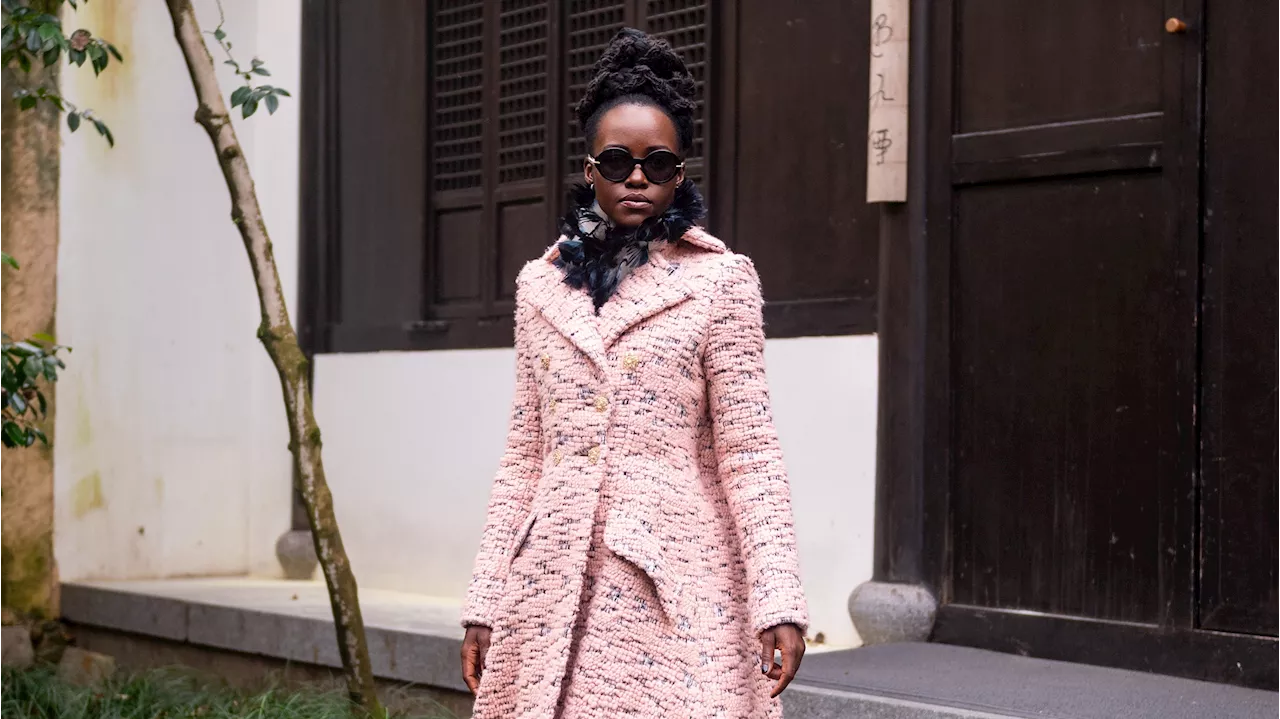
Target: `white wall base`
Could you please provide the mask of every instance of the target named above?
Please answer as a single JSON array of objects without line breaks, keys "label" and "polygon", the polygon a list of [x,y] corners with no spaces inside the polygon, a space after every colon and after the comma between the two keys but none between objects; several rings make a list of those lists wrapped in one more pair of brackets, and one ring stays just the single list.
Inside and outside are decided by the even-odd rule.
[{"label": "white wall base", "polygon": [[[360,585],[457,598],[464,594],[478,544],[492,478],[503,447],[514,375],[513,350],[485,350],[323,355],[316,358],[316,409],[324,440],[324,459],[345,543]],[[877,340],[871,336],[769,340],[766,357],[776,419],[790,473],[803,575],[811,613],[811,637],[821,631],[830,645],[851,646],[858,641],[846,609],[850,591],[871,576],[874,500]]]}]

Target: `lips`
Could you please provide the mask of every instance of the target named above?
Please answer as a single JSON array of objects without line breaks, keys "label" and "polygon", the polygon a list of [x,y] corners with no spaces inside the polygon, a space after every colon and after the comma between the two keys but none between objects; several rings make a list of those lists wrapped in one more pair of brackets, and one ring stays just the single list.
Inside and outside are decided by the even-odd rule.
[{"label": "lips", "polygon": [[632,209],[643,209],[649,207],[652,203],[648,198],[643,195],[636,193],[630,193],[619,200],[620,204],[625,207]]}]

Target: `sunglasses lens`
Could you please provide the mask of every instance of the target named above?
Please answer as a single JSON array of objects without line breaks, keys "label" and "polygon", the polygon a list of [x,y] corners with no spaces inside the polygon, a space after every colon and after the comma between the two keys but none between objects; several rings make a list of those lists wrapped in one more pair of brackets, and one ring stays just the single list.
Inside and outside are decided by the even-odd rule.
[{"label": "sunglasses lens", "polygon": [[677,174],[679,162],[677,156],[673,153],[665,151],[655,151],[646,157],[642,166],[644,172],[651,182],[661,184],[669,181]]},{"label": "sunglasses lens", "polygon": [[631,173],[634,167],[634,163],[629,153],[616,148],[602,152],[597,158],[597,169],[604,178],[612,182],[620,182],[625,180]]}]

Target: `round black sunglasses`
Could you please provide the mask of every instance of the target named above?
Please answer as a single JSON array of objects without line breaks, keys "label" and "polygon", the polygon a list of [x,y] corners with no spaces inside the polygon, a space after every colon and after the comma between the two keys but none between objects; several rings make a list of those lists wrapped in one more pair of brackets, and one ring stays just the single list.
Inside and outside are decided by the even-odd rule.
[{"label": "round black sunglasses", "polygon": [[588,155],[586,159],[593,165],[604,179],[616,183],[625,181],[631,174],[636,166],[640,166],[645,177],[654,184],[664,184],[675,178],[684,165],[676,154],[667,150],[656,150],[641,158],[632,157],[629,152],[620,148],[609,148],[594,157]]}]

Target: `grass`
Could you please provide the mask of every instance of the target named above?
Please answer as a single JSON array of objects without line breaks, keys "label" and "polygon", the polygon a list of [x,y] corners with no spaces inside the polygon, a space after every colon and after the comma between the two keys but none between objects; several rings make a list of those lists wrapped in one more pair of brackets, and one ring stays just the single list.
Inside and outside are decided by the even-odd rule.
[{"label": "grass", "polygon": [[[252,694],[214,685],[193,675],[171,670],[160,670],[114,679],[95,689],[75,687],[60,680],[51,666],[22,671],[4,670],[0,715],[7,719],[187,719],[350,719],[356,715],[345,695],[339,692],[301,691],[290,689],[272,689]],[[453,719],[453,715],[442,710],[439,714],[406,716],[401,719]]]}]

